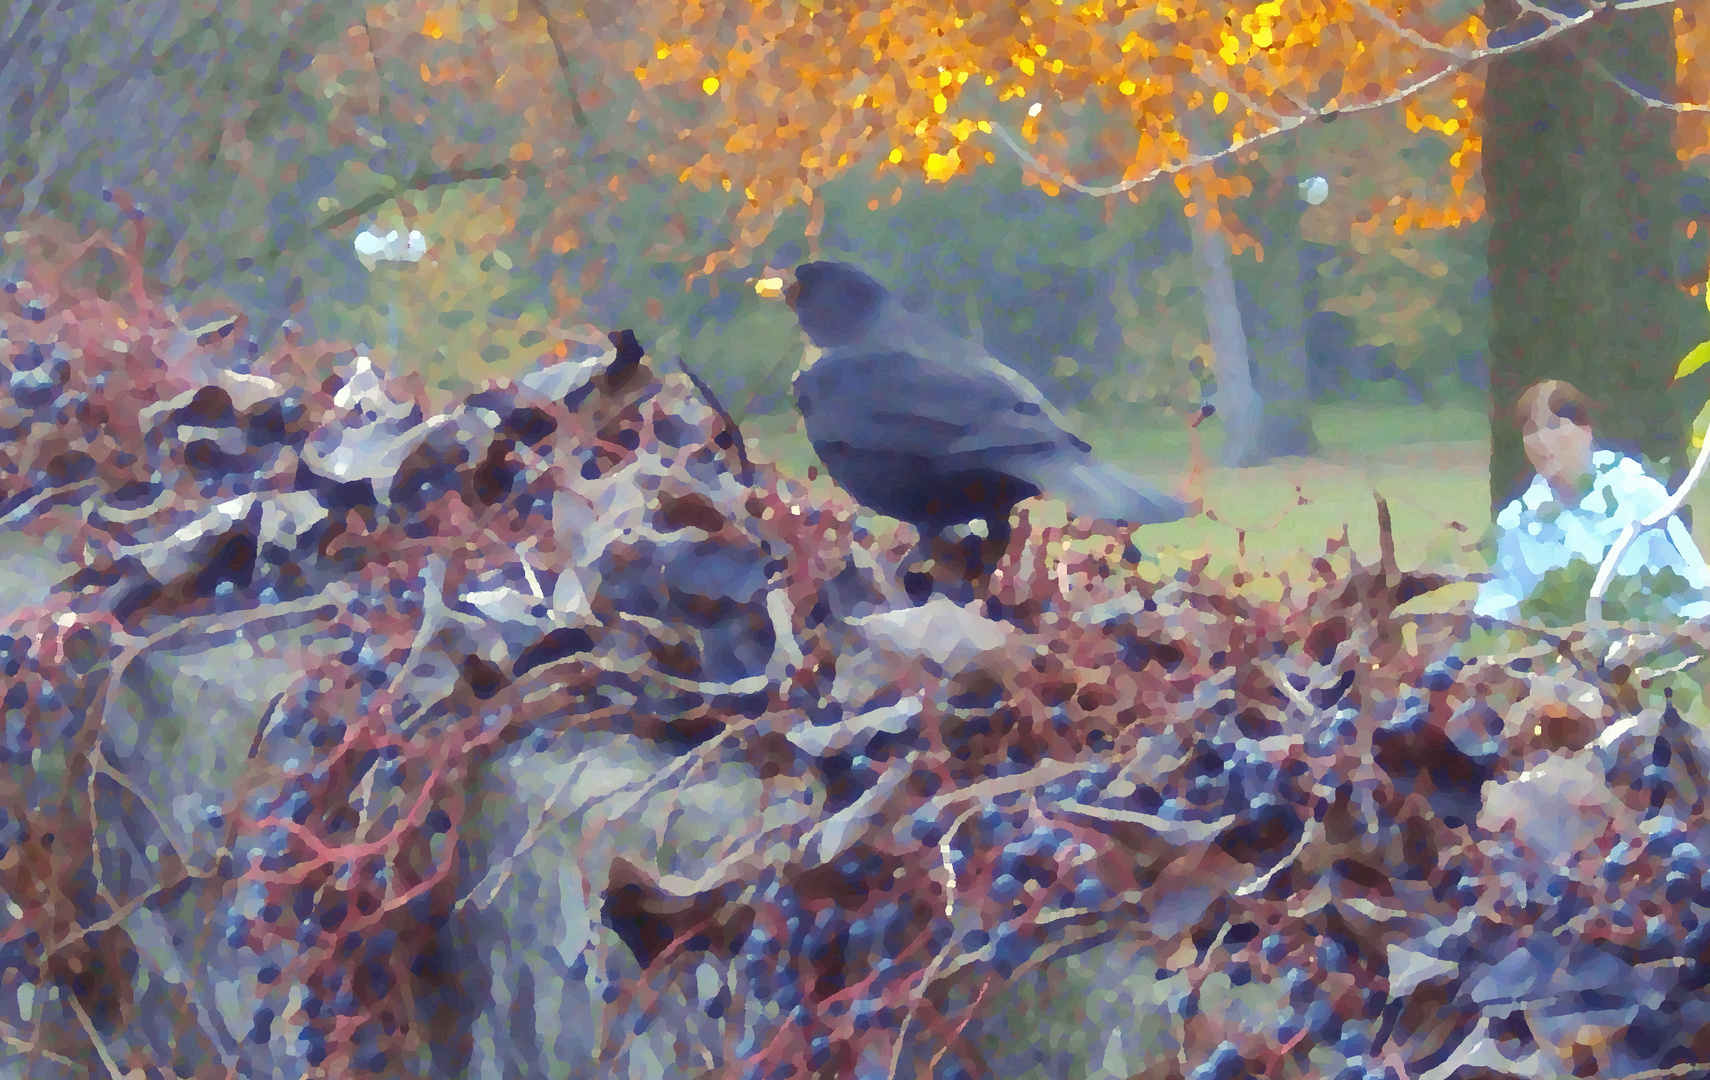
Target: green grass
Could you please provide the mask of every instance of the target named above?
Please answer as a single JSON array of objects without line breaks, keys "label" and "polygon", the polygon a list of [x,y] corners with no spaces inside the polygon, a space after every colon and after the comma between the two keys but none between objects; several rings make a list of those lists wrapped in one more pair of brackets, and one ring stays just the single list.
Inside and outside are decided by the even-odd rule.
[{"label": "green grass", "polygon": [[[1314,458],[1291,458],[1255,468],[1227,469],[1216,465],[1225,434],[1215,416],[1200,427],[1206,462],[1202,488],[1209,515],[1141,530],[1136,539],[1167,566],[1210,555],[1208,570],[1216,575],[1242,569],[1255,576],[1285,574],[1298,582],[1331,537],[1340,537],[1345,523],[1357,555],[1364,561],[1377,558],[1378,532],[1374,490],[1390,504],[1398,560],[1403,567],[1426,565],[1482,569],[1482,560],[1463,548],[1476,544],[1490,523],[1487,502],[1488,433],[1484,414],[1464,406],[1436,410],[1419,407],[1329,405],[1316,408],[1312,419],[1324,450]],[[1108,460],[1174,489],[1185,478],[1190,458],[1188,431],[1180,419],[1158,416],[1118,424],[1105,417],[1078,416],[1076,428]],[[793,414],[752,419],[746,428],[755,455],[775,462],[786,474],[801,480],[816,460]],[[1060,506],[1033,504],[1034,520],[1047,525],[1061,523]]]},{"label": "green grass", "polygon": [[[1378,557],[1377,493],[1389,503],[1398,564],[1402,567],[1478,572],[1487,568],[1476,547],[1492,525],[1488,504],[1488,421],[1482,408],[1463,403],[1439,408],[1372,404],[1333,404],[1314,407],[1313,424],[1323,449],[1311,458],[1286,458],[1255,468],[1229,469],[1216,466],[1225,436],[1217,416],[1201,425],[1205,469],[1202,488],[1208,515],[1139,530],[1136,541],[1168,570],[1209,555],[1208,572],[1219,575],[1241,570],[1262,580],[1301,582],[1329,539],[1347,530],[1356,556],[1368,564]],[[1186,477],[1190,457],[1188,432],[1181,418],[1155,414],[1124,421],[1108,414],[1071,416],[1075,428],[1106,459],[1174,490]],[[816,460],[794,413],[752,419],[744,425],[753,455],[776,463],[785,474],[802,480]],[[1693,534],[1701,550],[1710,550],[1710,486],[1702,485],[1687,500],[1695,510]],[[1455,585],[1409,606],[1434,608],[1470,599],[1476,585]],[[1024,503],[1039,524],[1060,525],[1064,516],[1060,503]],[[866,523],[882,536],[893,524],[875,516]],[[810,487],[829,491],[830,481],[822,475]]]}]

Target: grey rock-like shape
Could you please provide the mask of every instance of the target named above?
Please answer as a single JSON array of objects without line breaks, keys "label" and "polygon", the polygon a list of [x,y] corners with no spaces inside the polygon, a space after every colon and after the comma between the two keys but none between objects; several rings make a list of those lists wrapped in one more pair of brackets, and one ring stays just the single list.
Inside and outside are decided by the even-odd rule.
[{"label": "grey rock-like shape", "polygon": [[517,381],[520,386],[547,399],[563,402],[588,386],[595,375],[599,374],[611,360],[607,355],[596,355],[574,360],[567,360],[521,376]]},{"label": "grey rock-like shape", "polygon": [[213,373],[210,383],[147,406],[139,412],[139,419],[146,432],[165,424],[178,425],[229,426],[237,423],[239,418],[256,413],[285,393],[282,385],[267,377],[221,369]]},{"label": "grey rock-like shape", "polygon": [[865,550],[857,547],[851,550],[841,570],[823,585],[814,604],[804,615],[809,629],[827,623],[842,623],[898,607],[906,602],[900,591]]},{"label": "grey rock-like shape", "polygon": [[[260,973],[271,958],[228,944],[224,933],[230,911],[258,912],[260,904],[240,889],[227,898],[218,858],[228,836],[222,814],[241,778],[253,767],[248,755],[270,701],[300,678],[302,651],[331,648],[320,633],[318,612],[308,610],[259,622],[243,637],[196,637],[175,648],[170,642],[138,657],[126,673],[122,690],[104,714],[102,761],[123,783],[98,788],[96,812],[104,826],[97,849],[102,881],[116,896],[141,897],[155,887],[163,862],[176,855],[201,879],[128,914],[121,924],[138,962],[131,1022],[102,1036],[105,1047],[117,1060],[127,1060],[133,1051],[167,1068],[216,1062],[241,1075],[292,1078],[303,1075],[304,1064],[280,1038],[263,1047],[249,1039],[258,1008],[270,1005],[282,1014],[288,989],[275,986],[276,1001],[256,997]],[[307,755],[271,725],[259,745],[262,768]],[[77,1021],[46,1000],[45,983],[33,997],[34,1015],[45,1022],[60,1020],[79,1032]],[[17,995],[0,995],[0,1020],[15,1024],[21,1017],[6,1014]],[[330,604],[349,600],[341,588],[325,598]],[[36,1075],[57,1075],[51,1062]]]},{"label": "grey rock-like shape", "polygon": [[848,620],[840,627],[845,638],[829,697],[846,710],[862,711],[891,686],[900,670],[919,663],[928,675],[950,685],[978,675],[994,676],[1012,662],[1007,651],[1017,635],[1009,624],[987,619],[943,597],[933,597],[920,607],[898,608]]},{"label": "grey rock-like shape", "polygon": [[408,457],[436,427],[448,426],[452,419],[441,416],[429,422],[432,426],[397,420],[385,420],[339,428],[325,428],[305,444],[302,461],[312,471],[330,481],[341,484],[366,481],[375,485],[377,495],[390,488],[389,481]]},{"label": "grey rock-like shape", "polygon": [[[682,657],[680,675],[714,684],[735,684],[767,674],[779,641],[768,602],[769,583],[776,569],[761,540],[731,524],[748,518],[742,502],[746,490],[722,473],[720,484],[684,487],[659,456],[642,451],[630,464],[555,498],[553,527],[560,543],[570,548],[578,584],[591,583],[590,605],[623,614],[665,621],[684,635],[689,652]],[[672,508],[688,504],[697,508],[691,513],[673,512]]]},{"label": "grey rock-like shape", "polygon": [[55,379],[52,371],[46,368],[38,368],[33,370],[13,372],[8,381],[8,387],[13,397],[20,405],[33,408],[45,405],[55,397],[58,389],[59,381]]},{"label": "grey rock-like shape", "polygon": [[457,1073],[468,1076],[545,1076],[589,1080],[617,1075],[664,1079],[691,1076],[696,1060],[680,1061],[676,1044],[721,1047],[733,1022],[739,1035],[756,1016],[709,1017],[701,999],[736,977],[729,964],[709,954],[688,982],[659,995],[659,1017],[636,1038],[623,1060],[600,1062],[593,1057],[608,1036],[621,1045],[629,1030],[604,1027],[606,988],[632,985],[641,968],[603,914],[617,862],[657,879],[696,879],[713,867],[717,853],[756,830],[795,830],[810,821],[811,812],[800,799],[774,799],[750,767],[733,757],[721,757],[694,779],[669,789],[652,782],[670,765],[674,755],[640,739],[616,735],[597,741],[561,736],[539,751],[521,750],[497,760],[486,774],[480,865],[473,867],[460,932],[482,945],[473,968],[458,977],[481,988],[482,1006],[466,1017],[472,1052]]},{"label": "grey rock-like shape", "polygon": [[1630,979],[1633,973],[1628,965],[1609,953],[1587,947],[1569,948],[1549,938],[1536,936],[1507,950],[1494,962],[1476,970],[1469,982],[1471,999],[1482,1005],[1500,1001],[1533,1001],[1587,990],[1605,991]]},{"label": "grey rock-like shape", "polygon": [[381,423],[390,423],[407,426],[420,421],[420,406],[388,392],[382,373],[367,356],[357,356],[349,367],[338,373],[344,385],[334,394],[333,407],[343,412],[342,419],[353,426]]},{"label": "grey rock-like shape", "polygon": [[477,634],[471,651],[496,662],[501,661],[518,675],[553,660],[593,650],[595,642],[585,627],[592,621],[584,616],[558,609],[541,598],[506,585],[466,592],[459,599],[461,604],[478,612],[492,632],[500,648],[482,647],[484,635]]},{"label": "grey rock-like shape", "polygon": [[1480,827],[1494,833],[1509,833],[1548,864],[1559,865],[1584,851],[1599,838],[1621,809],[1621,799],[1611,790],[1606,776],[1593,753],[1552,757],[1529,771],[1485,783],[1478,820]]},{"label": "grey rock-like shape", "polygon": [[778,642],[766,601],[768,557],[756,546],[726,546],[683,538],[645,539],[614,546],[589,566],[590,575],[599,581],[598,596],[619,612],[662,620],[686,634],[693,650],[683,658],[684,676],[719,684],[731,684],[766,674]]},{"label": "grey rock-like shape", "polygon": [[194,520],[182,525],[164,539],[124,550],[124,554],[134,557],[150,578],[162,584],[178,581],[207,566],[210,556],[223,544],[237,536],[246,535],[252,538],[259,533],[262,514],[259,496],[247,494],[217,504],[207,509]]},{"label": "grey rock-like shape", "polygon": [[56,549],[15,531],[0,530],[0,597],[4,597],[0,610],[16,610],[39,606],[51,596],[55,587],[71,575],[71,570]]},{"label": "grey rock-like shape", "polygon": [[321,523],[328,519],[328,511],[311,492],[283,492],[272,494],[263,501],[258,540],[262,545],[274,545],[288,552],[297,550]]},{"label": "grey rock-like shape", "polygon": [[317,487],[324,499],[343,504],[387,499],[395,476],[406,460],[437,427],[454,424],[453,418],[442,414],[423,425],[420,406],[390,394],[381,374],[366,356],[359,356],[340,373],[343,384],[333,397],[333,413],[328,422],[309,436],[301,450],[301,469],[318,481]]}]

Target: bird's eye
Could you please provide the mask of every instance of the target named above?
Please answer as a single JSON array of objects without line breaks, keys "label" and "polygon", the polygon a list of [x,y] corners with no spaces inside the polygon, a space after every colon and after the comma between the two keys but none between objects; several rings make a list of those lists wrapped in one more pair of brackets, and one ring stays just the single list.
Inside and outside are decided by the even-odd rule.
[{"label": "bird's eye", "polygon": [[1022,415],[1031,416],[1039,415],[1042,411],[1037,404],[1028,402],[1018,402],[1013,408],[1015,412]]}]

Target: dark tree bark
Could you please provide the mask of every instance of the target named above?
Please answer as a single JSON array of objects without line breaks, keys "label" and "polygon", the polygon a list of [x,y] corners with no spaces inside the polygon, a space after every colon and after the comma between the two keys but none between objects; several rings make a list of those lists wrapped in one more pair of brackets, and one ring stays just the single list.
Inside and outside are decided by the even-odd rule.
[{"label": "dark tree bark", "polygon": [[[1674,96],[1673,8],[1661,7],[1600,18],[1541,46],[1491,61],[1487,81],[1483,173],[1492,218],[1489,245],[1490,300],[1493,311],[1490,357],[1492,454],[1490,494],[1493,510],[1507,503],[1531,476],[1513,409],[1522,390],[1541,378],[1565,378],[1593,400],[1595,427],[1602,442],[1680,467],[1685,448],[1683,415],[1667,384],[1680,356],[1700,335],[1702,314],[1677,286],[1673,239],[1681,172],[1671,141],[1673,113],[1648,108],[1595,74],[1591,60],[1664,100]],[[1512,0],[1490,0],[1487,10],[1491,26],[1511,23],[1519,12]]]}]

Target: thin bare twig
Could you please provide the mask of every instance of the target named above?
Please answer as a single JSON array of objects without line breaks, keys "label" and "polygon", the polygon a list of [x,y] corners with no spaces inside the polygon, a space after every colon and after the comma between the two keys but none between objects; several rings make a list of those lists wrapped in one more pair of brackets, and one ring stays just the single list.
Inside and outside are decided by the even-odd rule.
[{"label": "thin bare twig", "polygon": [[564,32],[558,25],[542,0],[523,0],[542,20],[548,37],[556,53],[559,67],[564,78],[566,92],[575,122],[579,128],[587,129],[588,119],[582,108],[577,91],[568,52],[562,40]]},{"label": "thin bare twig", "polygon": [[1244,897],[1257,894],[1264,890],[1277,873],[1293,864],[1304,850],[1316,837],[1316,819],[1308,817],[1300,839],[1293,850],[1268,871],[1256,879],[1236,889],[1235,896]]},{"label": "thin bare twig", "polygon": [[1602,600],[1620,560],[1640,531],[1662,524],[1674,515],[1684,503],[1686,497],[1702,476],[1710,457],[1710,437],[1707,436],[1691,469],[1678,490],[1649,515],[1636,521],[1631,521],[1625,526],[1605,557],[1588,598],[1586,610],[1586,622],[1600,622],[1602,615]]},{"label": "thin bare twig", "polygon": [[1402,25],[1391,18],[1376,6],[1363,0],[1357,0],[1357,5],[1363,14],[1382,25],[1392,33],[1419,47],[1453,57],[1469,63],[1473,58],[1467,50],[1446,46]]},{"label": "thin bare twig", "polygon": [[[1505,45],[1454,53],[1445,46],[1428,46],[1451,59],[1441,70],[1374,100],[1346,105],[1331,103],[1303,116],[1284,118],[1275,128],[1246,137],[1221,150],[1205,154],[1191,154],[1179,161],[1162,164],[1139,176],[1108,185],[1087,185],[1049,165],[1022,145],[1000,122],[988,121],[990,132],[1036,173],[1062,187],[1097,198],[1129,192],[1165,175],[1171,175],[1224,159],[1255,144],[1281,136],[1313,120],[1329,116],[1358,113],[1387,107],[1415,95],[1478,62],[1525,51],[1586,23],[1607,11],[1624,12],[1674,4],[1674,0],[1630,0],[1594,8],[1575,16],[1555,15],[1549,26],[1521,40]],[[1703,111],[1710,108],[1701,106],[1681,111]],[[1668,103],[1654,102],[1657,107],[1670,107]],[[1654,101],[1638,96],[1649,105]]]},{"label": "thin bare twig", "polygon": [[86,480],[81,482],[48,489],[38,494],[0,518],[0,527],[5,527],[32,515],[41,504],[59,496],[70,494],[97,482],[93,480]]},{"label": "thin bare twig", "polygon": [[1687,103],[1667,101],[1648,95],[1631,85],[1619,75],[1613,72],[1595,59],[1587,59],[1587,69],[1609,84],[1650,108],[1662,109],[1680,113],[1697,113],[1710,112],[1710,105],[1697,103]]},{"label": "thin bare twig", "polygon": [[95,1028],[90,1017],[74,992],[68,992],[63,996],[75,1013],[91,1044],[113,1080],[126,1080],[127,1072],[120,1069],[116,1061]]}]

